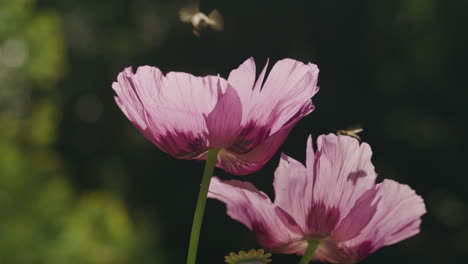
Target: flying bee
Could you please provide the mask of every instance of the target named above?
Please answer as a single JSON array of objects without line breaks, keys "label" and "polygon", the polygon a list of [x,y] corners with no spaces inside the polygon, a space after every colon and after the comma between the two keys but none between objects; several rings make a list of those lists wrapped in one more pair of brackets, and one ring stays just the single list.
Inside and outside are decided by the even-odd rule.
[{"label": "flying bee", "polygon": [[210,27],[212,30],[219,31],[223,30],[224,24],[223,18],[220,12],[216,9],[213,10],[207,15],[199,11],[199,4],[193,4],[180,9],[179,14],[180,19],[182,22],[191,23],[193,27],[192,33],[197,37],[200,37],[201,33],[205,28]]},{"label": "flying bee", "polygon": [[355,128],[346,129],[338,130],[337,133],[339,135],[344,135],[349,136],[355,138],[359,140],[361,140],[360,136],[358,135],[357,134],[363,131],[363,128],[359,127],[355,127]]}]

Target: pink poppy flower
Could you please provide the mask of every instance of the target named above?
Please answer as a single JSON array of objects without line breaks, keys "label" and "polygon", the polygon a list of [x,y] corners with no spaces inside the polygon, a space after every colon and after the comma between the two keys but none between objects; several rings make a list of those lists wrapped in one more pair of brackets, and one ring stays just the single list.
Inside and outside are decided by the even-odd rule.
[{"label": "pink poppy flower", "polygon": [[319,70],[315,64],[306,64],[290,59],[279,60],[274,66],[265,82],[264,78],[268,63],[256,81],[255,61],[251,57],[230,73],[227,80],[219,76],[197,77],[187,73],[171,72],[165,75],[157,68],[148,66],[139,67],[135,74],[130,67],[121,72],[112,86],[117,95],[115,99],[119,107],[131,122],[157,147],[176,158],[206,160],[207,149],[216,148],[221,149],[218,155],[217,166],[232,174],[239,175],[248,174],[259,169],[272,157],[294,126],[300,119],[314,110],[311,98],[318,90],[317,83]]},{"label": "pink poppy flower", "polygon": [[289,254],[294,253],[303,255],[310,239],[320,242],[313,258],[322,262],[339,263],[356,263],[381,247],[393,244],[419,233],[421,217],[426,211],[423,200],[410,187],[391,180],[385,180],[381,183],[375,184],[376,175],[371,160],[372,151],[367,143],[359,143],[354,137],[330,135],[318,137],[317,151],[314,153],[310,136],[308,141],[306,166],[283,154],[279,166],[276,171],[274,180],[275,198],[274,203],[262,192],[258,190],[250,183],[233,180],[224,182],[214,177],[210,186],[208,197],[217,199],[225,203],[230,217],[242,223],[255,233],[258,241],[263,247],[273,252]]}]

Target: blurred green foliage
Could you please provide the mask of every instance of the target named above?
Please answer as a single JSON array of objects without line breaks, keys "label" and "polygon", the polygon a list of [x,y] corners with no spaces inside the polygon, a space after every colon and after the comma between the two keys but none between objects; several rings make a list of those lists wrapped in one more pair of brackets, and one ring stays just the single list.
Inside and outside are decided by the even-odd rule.
[{"label": "blurred green foliage", "polygon": [[66,263],[75,264],[154,263],[162,258],[152,247],[155,239],[147,234],[155,227],[131,218],[125,205],[117,194],[102,190],[79,192],[73,187],[67,176],[67,170],[62,158],[55,148],[59,120],[61,116],[61,103],[54,90],[58,89],[58,82],[66,71],[66,62],[65,43],[61,19],[55,11],[41,11],[37,9],[33,0],[1,0],[0,5],[0,222],[0,263],[45,263],[52,264]]}]

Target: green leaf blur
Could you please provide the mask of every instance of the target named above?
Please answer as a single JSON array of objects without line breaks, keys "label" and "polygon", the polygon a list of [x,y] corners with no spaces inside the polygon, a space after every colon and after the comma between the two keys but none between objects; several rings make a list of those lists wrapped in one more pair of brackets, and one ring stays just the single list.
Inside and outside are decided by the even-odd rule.
[{"label": "green leaf blur", "polygon": [[62,20],[54,11],[40,11],[32,0],[0,1],[0,217],[0,263],[45,263],[52,264],[66,263],[75,264],[154,263],[161,259],[158,252],[153,249],[153,238],[147,235],[155,225],[151,226],[129,216],[128,210],[118,194],[103,190],[79,191],[71,184],[63,158],[57,152],[55,148],[62,103],[53,91],[59,89],[59,83],[67,67]]}]

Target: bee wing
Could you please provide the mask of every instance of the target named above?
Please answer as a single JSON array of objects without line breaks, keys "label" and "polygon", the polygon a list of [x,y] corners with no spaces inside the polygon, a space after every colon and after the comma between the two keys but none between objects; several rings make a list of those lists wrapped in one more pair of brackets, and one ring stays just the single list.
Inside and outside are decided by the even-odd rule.
[{"label": "bee wing", "polygon": [[360,142],[362,140],[360,136],[354,133],[355,134],[349,135],[359,140]]},{"label": "bee wing", "polygon": [[184,7],[179,10],[179,16],[181,21],[183,22],[190,23],[194,15],[198,13],[199,11],[199,4],[197,3],[193,3]]},{"label": "bee wing", "polygon": [[215,9],[211,11],[208,16],[209,20],[209,24],[212,29],[216,31],[220,31],[223,30],[224,26],[224,21],[222,16],[220,12],[216,9]]},{"label": "bee wing", "polygon": [[347,131],[345,130],[337,130],[336,133],[338,135],[346,135],[347,133]]},{"label": "bee wing", "polygon": [[351,129],[350,131],[355,134],[365,131],[364,130],[363,128],[354,128],[356,129]]}]

